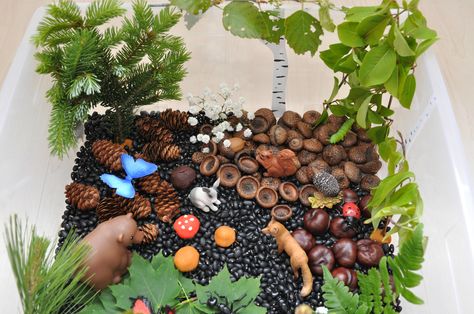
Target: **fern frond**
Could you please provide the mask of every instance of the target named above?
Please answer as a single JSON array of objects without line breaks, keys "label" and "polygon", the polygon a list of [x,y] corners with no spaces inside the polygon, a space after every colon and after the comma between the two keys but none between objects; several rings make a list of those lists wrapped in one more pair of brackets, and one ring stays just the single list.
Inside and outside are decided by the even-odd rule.
[{"label": "fern frond", "polygon": [[99,0],[91,3],[88,7],[85,14],[85,23],[84,23],[86,27],[94,27],[99,26],[106,23],[112,19],[118,17],[122,16],[126,11],[122,6],[121,2],[117,0]]},{"label": "fern frond", "polygon": [[335,278],[333,278],[327,267],[323,266],[324,285],[322,287],[323,294],[325,301],[325,306],[332,311],[330,313],[346,314],[350,314],[355,313],[358,307],[359,299],[359,295],[349,292],[349,288],[345,286],[343,282]]},{"label": "fern frond", "polygon": [[384,305],[382,301],[382,286],[381,277],[379,272],[376,268],[372,268],[368,270],[368,274],[358,273],[358,279],[360,294],[360,305],[365,304],[368,308],[370,313],[380,314],[383,313],[383,309]]}]

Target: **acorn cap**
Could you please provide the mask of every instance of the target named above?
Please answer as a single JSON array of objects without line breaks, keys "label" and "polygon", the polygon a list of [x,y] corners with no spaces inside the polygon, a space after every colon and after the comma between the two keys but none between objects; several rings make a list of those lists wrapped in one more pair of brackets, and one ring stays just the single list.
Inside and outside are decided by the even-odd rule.
[{"label": "acorn cap", "polygon": [[282,182],[278,188],[278,191],[281,197],[285,200],[291,202],[297,201],[299,197],[299,193],[298,189],[294,183],[290,182]]},{"label": "acorn cap", "polygon": [[274,125],[276,122],[276,118],[272,110],[268,108],[261,108],[254,112],[255,117],[262,117],[267,121],[270,126]]},{"label": "acorn cap", "polygon": [[323,151],[323,146],[316,138],[313,138],[309,139],[304,139],[303,142],[303,148],[308,151],[316,153],[319,153]]},{"label": "acorn cap", "polygon": [[288,147],[292,150],[297,152],[301,150],[303,147],[303,140],[299,138],[295,138],[288,142]]},{"label": "acorn cap", "polygon": [[290,219],[293,213],[292,209],[287,205],[283,205],[281,204],[273,207],[271,211],[271,214],[274,219],[281,222],[284,222]]},{"label": "acorn cap", "polygon": [[270,128],[269,134],[270,140],[273,145],[280,145],[284,144],[287,140],[288,137],[287,130],[283,127],[279,125],[275,125]]},{"label": "acorn cap", "polygon": [[318,111],[313,110],[309,110],[304,113],[302,118],[304,122],[311,124],[311,125],[318,121],[321,115]]},{"label": "acorn cap", "polygon": [[257,191],[256,198],[257,202],[261,207],[266,208],[270,208],[276,205],[278,201],[278,194],[275,189],[271,188],[272,187],[261,186]]},{"label": "acorn cap", "polygon": [[202,125],[201,125],[199,129],[199,133],[204,134],[211,135],[212,133],[213,128],[215,127],[210,124],[204,124]]},{"label": "acorn cap", "polygon": [[192,158],[193,163],[197,164],[201,164],[205,157],[206,157],[210,154],[206,154],[202,152],[198,151],[193,153]]},{"label": "acorn cap", "polygon": [[241,174],[237,166],[233,164],[230,163],[221,165],[217,173],[217,174],[220,179],[220,185],[227,187],[234,187],[237,183],[240,178],[241,178]]},{"label": "acorn cap", "polygon": [[258,171],[259,167],[259,164],[257,160],[249,156],[244,156],[239,159],[237,164],[239,169],[244,173],[247,174],[252,174]]},{"label": "acorn cap", "polygon": [[237,191],[242,198],[247,199],[251,199],[255,198],[258,188],[259,190],[260,184],[258,180],[258,179],[252,176],[244,176],[239,179],[239,180],[236,187]]},{"label": "acorn cap", "polygon": [[261,179],[260,185],[264,187],[270,187],[275,190],[277,190],[281,183],[281,181],[279,178],[271,177],[265,177]]},{"label": "acorn cap", "polygon": [[291,128],[297,127],[296,126],[297,122],[300,121],[301,121],[301,116],[296,112],[288,110],[289,111],[285,111],[280,119],[282,120],[284,124]]},{"label": "acorn cap", "polygon": [[334,197],[334,196],[338,195],[339,191],[340,191],[339,184],[335,177],[331,174],[323,171],[320,171],[313,176],[313,183],[317,190],[321,192],[326,196]]},{"label": "acorn cap", "polygon": [[200,165],[200,173],[206,176],[210,176],[216,173],[220,166],[220,162],[218,158],[217,157],[213,155],[208,155],[210,156],[205,157],[201,164]]},{"label": "acorn cap", "polygon": [[306,206],[310,206],[311,205],[309,199],[308,200],[309,197],[314,195],[317,191],[317,189],[314,185],[310,184],[308,184],[301,187],[299,193],[299,199],[302,204]]},{"label": "acorn cap", "polygon": [[218,145],[213,141],[209,141],[209,143],[205,144],[203,144],[203,148],[207,148],[209,149],[209,153],[206,154],[217,155],[218,151]]},{"label": "acorn cap", "polygon": [[221,140],[218,145],[219,153],[225,157],[231,159],[233,159],[235,156],[235,151],[232,150],[231,147],[227,147],[224,145],[224,141],[226,140]]},{"label": "acorn cap", "polygon": [[254,135],[252,139],[255,142],[261,144],[269,144],[270,142],[270,138],[267,134],[263,133],[259,133],[259,134]]},{"label": "acorn cap", "polygon": [[264,117],[260,116],[255,116],[255,118],[254,119],[250,121],[250,125],[249,126],[251,130],[254,134],[263,133],[267,132],[270,127],[270,125],[269,123]]},{"label": "acorn cap", "polygon": [[311,125],[307,123],[302,121],[298,121],[296,124],[296,126],[299,131],[303,136],[307,138],[311,138],[312,137],[312,133],[313,131]]}]

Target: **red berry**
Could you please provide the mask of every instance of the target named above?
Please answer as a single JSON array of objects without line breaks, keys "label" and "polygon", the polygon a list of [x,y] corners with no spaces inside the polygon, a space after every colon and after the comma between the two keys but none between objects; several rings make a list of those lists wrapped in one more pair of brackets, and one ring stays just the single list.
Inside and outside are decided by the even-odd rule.
[{"label": "red berry", "polygon": [[174,222],[173,227],[178,236],[183,239],[190,239],[194,237],[197,233],[200,227],[200,222],[196,216],[192,215],[184,215],[182,216],[181,216]]},{"label": "red berry", "polygon": [[343,204],[343,216],[346,217],[353,217],[357,219],[360,219],[361,215],[360,209],[358,207],[355,203],[350,202]]}]

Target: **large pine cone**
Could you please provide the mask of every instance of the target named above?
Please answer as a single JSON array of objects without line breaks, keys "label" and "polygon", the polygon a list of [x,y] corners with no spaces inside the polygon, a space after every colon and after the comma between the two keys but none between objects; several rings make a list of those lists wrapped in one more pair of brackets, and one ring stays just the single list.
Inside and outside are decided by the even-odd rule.
[{"label": "large pine cone", "polygon": [[124,198],[115,194],[113,197],[103,199],[99,204],[97,208],[97,215],[100,222],[102,222],[120,215],[123,215],[127,213],[132,213],[135,219],[139,219],[147,217],[151,212],[152,209],[150,201],[146,198],[138,194],[137,193],[133,199]]},{"label": "large pine cone", "polygon": [[148,244],[153,242],[157,239],[159,232],[157,225],[152,223],[148,223],[141,226],[140,225],[139,230],[143,231],[144,235],[144,237],[142,243],[143,244]]},{"label": "large pine cone", "polygon": [[125,149],[119,144],[112,143],[111,141],[105,140],[98,140],[93,143],[92,148],[92,152],[95,158],[103,165],[104,165],[113,171],[118,171],[122,169],[121,160],[121,155],[127,153]]},{"label": "large pine cone", "polygon": [[69,203],[81,210],[85,211],[93,209],[97,207],[99,203],[100,199],[100,195],[99,191],[96,187],[74,182],[66,186],[65,190],[65,194],[67,199]]},{"label": "large pine cone", "polygon": [[137,186],[143,191],[149,194],[157,194],[160,190],[160,186],[163,180],[161,179],[160,175],[156,172],[152,174],[137,180]]},{"label": "large pine cone", "polygon": [[143,148],[143,152],[146,159],[152,162],[166,161],[166,162],[178,159],[181,153],[179,146],[171,144],[159,142],[153,142],[146,144]]},{"label": "large pine cone", "polygon": [[157,196],[154,203],[155,210],[160,220],[164,222],[169,222],[174,216],[180,212],[180,208],[181,204],[178,194],[172,185],[166,181],[164,179],[157,190]]},{"label": "large pine cone", "polygon": [[152,141],[167,143],[173,143],[173,136],[172,132],[161,123],[160,120],[147,116],[138,118],[135,122],[138,131],[142,137],[151,142]]},{"label": "large pine cone", "polygon": [[163,124],[168,128],[175,131],[177,130],[181,130],[186,129],[190,126],[187,121],[188,119],[188,113],[186,112],[182,112],[178,110],[174,111],[172,109],[168,109],[160,113],[160,119]]}]

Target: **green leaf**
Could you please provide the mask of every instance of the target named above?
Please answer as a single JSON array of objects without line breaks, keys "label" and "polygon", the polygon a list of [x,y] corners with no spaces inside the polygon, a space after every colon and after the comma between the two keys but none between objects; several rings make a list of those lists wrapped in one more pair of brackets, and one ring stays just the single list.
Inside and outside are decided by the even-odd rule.
[{"label": "green leaf", "polygon": [[211,6],[213,1],[209,0],[170,0],[171,4],[194,15],[201,14],[208,10]]},{"label": "green leaf", "polygon": [[376,144],[378,144],[384,141],[386,138],[389,132],[389,127],[387,126],[376,126],[378,127],[373,127],[368,130],[367,133],[367,134],[372,141]]},{"label": "green leaf", "polygon": [[401,33],[397,25],[393,23],[394,33],[394,48],[397,53],[401,56],[403,57],[414,56],[415,52],[410,48],[407,42]]},{"label": "green leaf", "polygon": [[322,113],[318,120],[313,124],[313,128],[315,128],[320,125],[325,123],[328,119],[329,115],[327,109],[325,108]]},{"label": "green leaf", "polygon": [[337,64],[341,58],[348,54],[351,49],[351,48],[342,44],[333,44],[329,46],[329,49],[324,51],[320,52],[320,57],[326,65],[332,69],[334,69]]},{"label": "green leaf", "polygon": [[417,47],[415,51],[416,58],[417,57],[419,57],[421,55],[430,47],[436,42],[440,39],[438,38],[431,38],[433,39],[428,39],[421,42]]},{"label": "green leaf", "polygon": [[408,75],[403,85],[401,90],[399,92],[399,100],[402,106],[408,109],[412,106],[411,105],[414,95],[416,88],[416,80],[413,74],[409,74],[411,75]]},{"label": "green leaf", "polygon": [[326,30],[330,32],[332,32],[336,29],[336,25],[334,24],[329,12],[330,12],[329,7],[325,2],[322,2],[319,11],[319,19],[322,27]]},{"label": "green leaf", "polygon": [[397,67],[395,67],[390,77],[384,84],[384,85],[387,90],[392,96],[397,97],[398,95],[398,88],[399,84],[398,79],[398,74],[399,72]]},{"label": "green leaf", "polygon": [[336,71],[342,72],[347,74],[355,71],[357,67],[357,64],[354,59],[352,54],[348,54],[348,55],[339,60],[335,66],[334,69]]},{"label": "green leaf", "polygon": [[298,54],[302,54],[309,52],[313,55],[315,54],[321,42],[320,37],[323,33],[320,22],[310,14],[302,10],[300,10],[293,13],[293,14],[286,18],[285,25],[285,36],[289,46]]},{"label": "green leaf", "polygon": [[408,9],[409,10],[413,12],[413,11],[417,11],[418,10],[419,0],[414,0],[410,1],[407,7]]},{"label": "green leaf", "polygon": [[367,97],[366,97],[361,104],[357,112],[356,120],[358,125],[363,128],[366,128],[367,124],[366,125],[367,113],[369,109],[370,101],[372,97],[372,95],[371,95]]},{"label": "green leaf", "polygon": [[360,68],[359,74],[361,83],[365,86],[372,86],[385,83],[390,77],[396,65],[396,54],[394,50],[386,43],[376,47],[369,51],[363,60],[363,64]]},{"label": "green leaf", "polygon": [[327,267],[323,265],[323,271],[324,283],[322,287],[323,295],[325,301],[325,305],[330,311],[332,313],[351,314],[356,312],[358,306],[359,300],[359,296],[350,292],[348,287],[341,281],[335,278],[333,278]]},{"label": "green leaf", "polygon": [[334,79],[333,88],[330,96],[328,100],[326,101],[331,102],[336,97],[339,91],[339,81],[337,77],[334,77]]},{"label": "green leaf", "polygon": [[407,172],[403,172],[392,175],[387,177],[380,182],[378,187],[373,191],[373,197],[367,206],[371,207],[375,207],[381,204],[394,189],[400,184],[406,180],[414,177],[414,173],[409,171]]},{"label": "green leaf", "polygon": [[426,20],[422,14],[418,11],[410,15],[402,25],[402,29],[406,36],[413,37],[417,39],[432,39],[437,37],[437,32],[427,27]]},{"label": "green leaf", "polygon": [[346,10],[346,15],[345,20],[351,22],[359,22],[366,18],[367,17],[374,14],[379,10],[379,6],[366,6],[360,7],[352,7]]},{"label": "green leaf", "polygon": [[264,21],[257,7],[252,3],[248,1],[232,1],[224,8],[222,21],[225,29],[229,31],[234,35],[245,38],[263,38],[265,34],[265,26]]},{"label": "green leaf", "polygon": [[248,306],[238,311],[239,314],[263,314],[267,313],[267,309],[263,307],[257,306],[257,305],[253,303]]},{"label": "green leaf", "polygon": [[368,113],[367,118],[370,123],[375,124],[383,124],[385,121],[380,114],[371,110],[369,110]]},{"label": "green leaf", "polygon": [[373,45],[377,44],[384,33],[386,27],[391,19],[387,14],[377,14],[375,15],[369,16],[362,20],[357,27],[357,33],[362,36],[366,43]]},{"label": "green leaf", "polygon": [[366,44],[362,36],[359,35],[356,30],[359,23],[355,22],[345,22],[337,26],[338,35],[341,42],[345,45],[351,47],[362,47],[366,45]]}]

